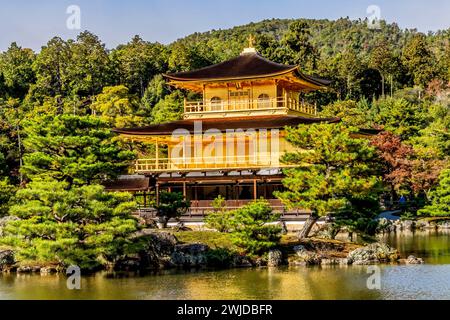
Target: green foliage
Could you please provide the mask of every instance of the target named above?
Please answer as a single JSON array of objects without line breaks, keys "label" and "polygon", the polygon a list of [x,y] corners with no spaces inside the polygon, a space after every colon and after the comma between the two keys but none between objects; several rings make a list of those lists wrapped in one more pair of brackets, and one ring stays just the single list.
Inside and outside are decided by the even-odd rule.
[{"label": "green foliage", "polygon": [[10,183],[8,178],[2,178],[4,179],[0,179],[0,217],[5,216],[7,215],[13,198],[16,191],[16,187],[11,184]]},{"label": "green foliage", "polygon": [[207,227],[218,231],[224,233],[230,232],[232,227],[232,220],[234,215],[234,211],[227,210],[226,205],[226,199],[219,195],[219,197],[213,200],[212,205],[214,211],[207,213],[207,217],[205,219],[205,223]]},{"label": "green foliage", "polygon": [[216,248],[218,249],[214,249],[208,250],[206,254],[207,264],[212,267],[219,268],[227,268],[231,265],[234,258],[234,256],[233,252],[228,249],[224,248]]},{"label": "green foliage", "polygon": [[166,47],[158,43],[150,43],[142,40],[139,36],[135,36],[127,45],[121,45],[111,53],[111,59],[118,68],[118,75],[120,82],[130,89],[131,93],[143,96],[145,88],[149,82],[156,74],[164,72],[167,68],[167,51]]},{"label": "green foliage", "polygon": [[286,45],[288,49],[288,54],[292,57],[289,59],[291,64],[301,65],[304,70],[309,72],[315,70],[318,58],[318,53],[316,48],[312,45],[311,40],[312,36],[310,30],[309,24],[305,21],[296,21],[290,24],[287,32],[282,39],[282,43]]},{"label": "green foliage", "polygon": [[429,113],[432,117],[431,123],[419,132],[419,135],[412,140],[414,147],[417,152],[432,158],[444,159],[450,155],[450,107],[443,104],[435,104],[429,108]]},{"label": "green foliage", "polygon": [[133,152],[121,149],[119,142],[111,131],[109,124],[93,116],[79,116],[67,115],[45,116],[31,120],[25,128],[26,136],[24,143],[26,150],[22,171],[28,178],[33,179],[37,177],[51,177],[56,180],[78,185],[101,182],[115,177],[127,169],[134,156]]},{"label": "green foliage", "polygon": [[363,100],[358,103],[358,102],[351,100],[345,101],[337,101],[324,107],[320,114],[322,116],[331,118],[336,117],[341,119],[343,124],[360,128],[367,128],[371,127],[371,123],[369,111],[369,106],[367,101]]},{"label": "green foliage", "polygon": [[97,36],[87,31],[79,34],[76,41],[69,42],[71,56],[68,62],[66,70],[70,88],[71,94],[86,97],[92,96],[101,92],[102,88],[111,82],[111,63],[105,45],[101,42]]},{"label": "green foliage", "polygon": [[32,66],[35,56],[34,52],[30,49],[21,48],[14,41],[5,53],[0,54],[0,71],[3,75],[3,78],[7,91],[11,97],[22,98],[27,92],[30,86],[35,81],[35,77]]},{"label": "green foliage", "polygon": [[144,126],[145,122],[145,118],[139,115],[139,105],[136,97],[129,94],[129,90],[125,86],[121,85],[120,86],[104,87],[101,94],[95,96],[94,101],[91,106],[91,109],[95,111],[97,115],[100,115],[101,119],[108,123],[112,126],[117,128],[134,127]]},{"label": "green foliage", "polygon": [[275,222],[279,219],[279,215],[272,213],[272,209],[267,201],[263,200],[258,200],[234,211],[231,223],[232,227],[231,238],[234,244],[244,249],[251,254],[259,254],[263,253],[277,245],[281,237],[281,227],[269,224]]},{"label": "green foliage", "polygon": [[159,101],[154,107],[152,111],[152,119],[154,124],[159,124],[178,120],[182,120],[183,106],[183,101],[184,97],[180,91],[176,91],[171,94],[167,95],[164,99]]},{"label": "green foliage", "polygon": [[154,207],[157,211],[158,216],[164,227],[166,227],[168,221],[172,218],[177,218],[186,212],[189,208],[189,204],[184,198],[183,194],[179,193],[167,192],[161,192],[159,196],[159,203]]},{"label": "green foliage", "polygon": [[372,105],[372,111],[374,115],[373,122],[384,127],[384,129],[398,135],[405,140],[417,136],[421,130],[425,128],[428,122],[429,113],[424,104],[410,102],[405,99],[388,98],[377,101]]},{"label": "green foliage", "polygon": [[442,171],[439,184],[436,189],[430,195],[431,201],[431,205],[427,206],[421,210],[419,210],[419,214],[423,215],[438,216],[450,216],[450,168]]},{"label": "green foliage", "polygon": [[429,48],[425,35],[419,33],[415,35],[410,39],[406,45],[403,50],[402,57],[403,62],[409,74],[413,78],[414,84],[422,86],[424,89],[433,78],[436,74],[436,69],[433,63],[433,59],[432,54]]},{"label": "green foliage", "polygon": [[36,82],[31,90],[36,99],[41,99],[46,96],[64,96],[68,94],[70,90],[69,87],[70,79],[68,73],[68,65],[72,57],[70,44],[58,37],[55,37],[47,43],[47,45],[42,47],[41,51],[37,56],[33,64],[33,70],[36,75]]},{"label": "green foliage", "polygon": [[400,58],[398,56],[394,55],[393,48],[391,48],[385,40],[378,45],[374,49],[371,53],[369,59],[369,67],[374,69],[378,71],[382,78],[382,96],[385,97],[386,89],[385,91],[387,81],[390,80],[391,91],[393,91],[394,79],[399,79],[403,70],[402,69]]},{"label": "green foliage", "polygon": [[214,62],[209,59],[208,48],[205,47],[198,44],[194,44],[186,45],[179,42],[174,44],[170,48],[170,54],[168,60],[168,70],[175,72],[188,71],[198,69],[212,64]]},{"label": "green foliage", "polygon": [[316,124],[312,125],[301,125],[297,128],[287,128],[287,140],[298,150],[284,155],[282,161],[288,164],[301,165],[296,168],[286,170],[286,178],[282,181],[287,191],[275,193],[289,208],[299,208],[311,210],[313,215],[324,216],[331,214],[336,216],[343,215],[351,219],[358,219],[354,214],[360,215],[365,213],[362,203],[373,200],[378,198],[380,191],[380,180],[375,170],[374,160],[375,150],[367,140],[353,137],[358,129],[348,128],[342,124]]},{"label": "green foliage", "polygon": [[131,195],[124,193],[106,193],[103,186],[95,185],[72,187],[66,182],[36,179],[28,184],[27,188],[18,191],[16,197],[17,204],[11,208],[10,214],[21,219],[9,223],[4,230],[4,237],[0,239],[0,243],[10,246],[14,249],[19,260],[37,261],[43,263],[55,263],[65,265],[77,265],[84,269],[93,269],[113,263],[117,258],[126,253],[130,242],[127,238],[131,233],[137,230],[137,221],[130,216],[135,207],[135,203],[131,201]]},{"label": "green foliage", "polygon": [[23,133],[22,132],[21,124],[27,112],[18,99],[9,98],[7,101],[0,100],[0,176],[4,175],[10,178],[12,183],[15,183],[17,179],[20,161],[21,152],[20,143],[20,137]]},{"label": "green foliage", "polygon": [[145,109],[146,114],[150,114],[155,105],[166,96],[169,92],[167,84],[162,75],[157,75],[149,83],[142,99],[143,108]]}]

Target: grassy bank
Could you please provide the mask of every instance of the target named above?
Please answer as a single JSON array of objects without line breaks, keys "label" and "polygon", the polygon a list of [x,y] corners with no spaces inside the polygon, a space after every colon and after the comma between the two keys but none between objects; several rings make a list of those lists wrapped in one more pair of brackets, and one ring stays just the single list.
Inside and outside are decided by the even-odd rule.
[{"label": "grassy bank", "polygon": [[[330,258],[343,258],[347,257],[348,253],[363,246],[353,243],[344,242],[337,240],[319,239],[315,238],[303,240],[299,240],[295,235],[283,235],[279,244],[278,248],[288,254],[294,254],[293,247],[300,245],[316,250]],[[233,244],[231,239],[230,234],[211,231],[184,231],[180,232],[175,232],[174,234],[180,242],[187,244],[196,243],[201,243],[207,245],[212,249],[225,249],[231,251],[243,253],[243,249],[238,247]]]}]

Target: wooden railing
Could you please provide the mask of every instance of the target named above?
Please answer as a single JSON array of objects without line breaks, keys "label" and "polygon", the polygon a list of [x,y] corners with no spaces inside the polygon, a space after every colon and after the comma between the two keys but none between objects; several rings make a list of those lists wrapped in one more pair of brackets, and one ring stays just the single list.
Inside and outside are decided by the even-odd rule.
[{"label": "wooden railing", "polygon": [[184,111],[186,114],[190,114],[224,112],[252,111],[255,110],[278,110],[282,109],[296,111],[310,115],[317,115],[317,106],[311,104],[286,97],[279,97],[277,98],[249,100],[234,100],[215,102],[207,102],[199,101],[191,102],[185,101]]},{"label": "wooden railing", "polygon": [[[213,206],[213,200],[191,200],[189,209],[182,217],[205,217],[216,210]],[[280,214],[283,216],[289,215],[294,216],[306,215],[310,214],[310,211],[301,209],[288,209],[280,200],[276,199],[267,199],[272,209],[274,214]],[[253,202],[255,200],[226,200],[224,208],[225,211],[229,211],[237,209],[242,207]],[[157,215],[156,209],[152,208],[141,208],[138,213],[142,216],[146,216],[150,218],[155,218]]]},{"label": "wooden railing", "polygon": [[186,158],[180,158],[166,159],[162,158],[146,159],[138,159],[135,164],[135,169],[136,173],[161,172],[168,172],[210,170],[243,169],[252,169],[275,168],[280,167],[279,157],[258,157],[242,156],[226,157],[221,157]]}]

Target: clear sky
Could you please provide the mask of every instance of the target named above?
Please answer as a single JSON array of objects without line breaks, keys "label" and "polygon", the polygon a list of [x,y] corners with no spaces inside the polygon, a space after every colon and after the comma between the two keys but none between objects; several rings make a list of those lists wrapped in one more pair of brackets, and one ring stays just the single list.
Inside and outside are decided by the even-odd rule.
[{"label": "clear sky", "polygon": [[[323,18],[334,19],[348,16],[353,19],[368,17],[367,8],[371,5],[377,5],[381,11],[381,18],[391,22],[396,22],[403,28],[416,28],[424,32],[450,28],[450,0],[278,0],[130,0],[126,1],[112,0],[0,0],[0,50],[5,50],[12,41],[17,41],[19,45],[37,50],[55,35],[65,38],[74,38],[82,30],[89,30],[98,35],[108,48],[112,48],[121,43],[126,43],[133,35],[138,34],[145,40],[169,43],[188,34],[216,29],[222,29],[270,18]],[[69,16],[66,12],[69,5],[78,5],[81,11],[81,30],[69,30],[66,23]]]}]

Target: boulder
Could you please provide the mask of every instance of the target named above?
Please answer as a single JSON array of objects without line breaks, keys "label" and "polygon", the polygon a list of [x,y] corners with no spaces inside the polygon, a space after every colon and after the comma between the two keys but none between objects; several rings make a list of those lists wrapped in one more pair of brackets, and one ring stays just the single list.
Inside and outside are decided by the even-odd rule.
[{"label": "boulder", "polygon": [[291,260],[289,264],[298,265],[320,265],[323,257],[319,254],[314,251],[308,251],[305,246],[301,245],[298,245],[293,248],[296,254],[296,259]]},{"label": "boulder", "polygon": [[443,221],[445,222],[441,222],[437,224],[437,228],[440,229],[446,229],[444,230],[450,229],[450,221]]},{"label": "boulder", "polygon": [[[142,269],[141,266],[141,259],[139,255],[128,255],[123,259],[119,259],[112,267],[114,270],[119,271],[136,271]],[[41,269],[41,274],[45,273]]]},{"label": "boulder", "polygon": [[345,258],[331,258],[329,259],[322,259],[321,261],[321,265],[323,266],[325,266],[330,265],[328,266],[335,265],[343,265],[341,266],[349,265],[350,263],[349,259]]},{"label": "boulder", "polygon": [[144,249],[136,256],[127,256],[117,262],[114,268],[118,270],[134,268],[139,266],[139,269],[157,269],[174,266],[171,263],[171,256],[175,250],[175,246],[178,244],[178,240],[172,233],[159,231],[152,229],[144,229],[133,234],[130,238],[135,241],[144,241],[145,243]]},{"label": "boulder", "polygon": [[256,259],[255,264],[258,267],[263,267],[268,266],[268,262],[267,259],[261,258],[261,257]]},{"label": "boulder", "polygon": [[429,221],[425,220],[419,220],[420,221],[417,221],[415,226],[418,230],[435,229],[436,227],[436,225],[435,224],[431,224]]},{"label": "boulder", "polygon": [[307,251],[305,246],[301,245],[298,245],[293,247],[294,252],[298,255],[306,251]]},{"label": "boulder", "polygon": [[248,268],[253,267],[253,265],[248,257],[240,255],[235,255],[233,259],[232,266],[238,268]]},{"label": "boulder", "polygon": [[32,267],[28,266],[21,266],[17,268],[16,272],[19,273],[31,273],[33,271]]},{"label": "boulder", "polygon": [[6,271],[10,269],[15,263],[14,252],[10,250],[3,250],[5,251],[0,251],[0,271]]},{"label": "boulder", "polygon": [[404,220],[406,221],[402,221],[401,225],[401,229],[404,230],[410,231],[414,230],[416,226],[416,222],[411,220]]},{"label": "boulder", "polygon": [[378,220],[377,232],[380,233],[387,233],[394,232],[396,231],[396,227],[392,221],[387,219],[388,218],[382,218]]},{"label": "boulder", "polygon": [[58,272],[58,268],[54,266],[49,266],[45,267],[42,267],[40,270],[40,274],[42,275],[46,275],[53,274]]},{"label": "boulder", "polygon": [[206,252],[209,250],[209,246],[202,244],[181,244],[175,246],[175,249],[171,256],[170,262],[177,267],[183,267],[188,268],[206,266],[207,262]]},{"label": "boulder", "polygon": [[374,243],[362,248],[359,248],[349,253],[347,259],[352,263],[356,265],[365,265],[376,264],[382,262],[387,262],[398,261],[399,257],[399,254],[397,250],[392,248],[385,244],[381,243]]},{"label": "boulder", "polygon": [[424,260],[420,258],[418,258],[412,255],[410,255],[406,260],[406,264],[424,264]]},{"label": "boulder", "polygon": [[268,259],[267,266],[270,267],[277,267],[283,264],[283,256],[281,251],[279,250],[270,250],[268,254]]}]

